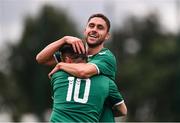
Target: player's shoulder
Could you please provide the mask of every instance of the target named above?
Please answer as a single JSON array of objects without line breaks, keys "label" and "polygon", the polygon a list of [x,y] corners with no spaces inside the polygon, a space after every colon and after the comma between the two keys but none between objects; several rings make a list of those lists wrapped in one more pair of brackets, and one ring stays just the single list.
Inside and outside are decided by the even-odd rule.
[{"label": "player's shoulder", "polygon": [[97,74],[99,75],[95,75],[91,77],[96,79],[98,78],[103,79],[110,79],[105,75],[101,74]]},{"label": "player's shoulder", "polygon": [[63,71],[59,71],[55,72],[52,76],[52,79],[54,79],[58,77],[62,77],[63,75],[63,77],[68,76],[68,73],[67,73]]},{"label": "player's shoulder", "polygon": [[98,55],[103,56],[115,57],[114,56],[114,54],[107,48],[103,48],[98,54]]}]

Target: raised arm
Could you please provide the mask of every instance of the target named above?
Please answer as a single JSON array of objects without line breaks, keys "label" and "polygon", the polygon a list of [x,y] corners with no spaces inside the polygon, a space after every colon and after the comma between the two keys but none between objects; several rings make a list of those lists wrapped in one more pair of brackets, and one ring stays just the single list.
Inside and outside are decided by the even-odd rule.
[{"label": "raised arm", "polygon": [[36,59],[39,64],[41,64],[52,65],[56,63],[55,59],[54,59],[53,55],[57,50],[58,52],[58,50],[65,42],[65,37],[62,38],[52,43],[47,46],[41,51],[37,54]]},{"label": "raised arm", "polygon": [[41,51],[37,54],[36,59],[39,64],[52,65],[56,64],[56,62],[53,56],[54,53],[59,50],[60,47],[66,43],[70,44],[72,45],[75,52],[81,53],[83,52],[84,54],[85,50],[83,44],[81,40],[81,39],[75,37],[69,36],[64,36],[64,37],[52,43],[47,46]]}]

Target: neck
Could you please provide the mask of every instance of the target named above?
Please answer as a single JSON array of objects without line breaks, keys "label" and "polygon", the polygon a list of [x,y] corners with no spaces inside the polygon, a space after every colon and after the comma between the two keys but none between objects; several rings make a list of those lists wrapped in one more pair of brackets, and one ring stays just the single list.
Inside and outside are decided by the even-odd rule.
[{"label": "neck", "polygon": [[100,52],[103,47],[103,45],[99,45],[101,46],[91,48],[90,46],[88,49],[88,55],[94,55]]}]

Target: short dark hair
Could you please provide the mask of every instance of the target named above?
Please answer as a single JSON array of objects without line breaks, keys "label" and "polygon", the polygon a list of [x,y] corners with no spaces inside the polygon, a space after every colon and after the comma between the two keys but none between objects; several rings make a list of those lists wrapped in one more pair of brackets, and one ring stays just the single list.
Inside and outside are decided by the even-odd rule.
[{"label": "short dark hair", "polygon": [[104,14],[100,13],[96,13],[98,14],[94,14],[89,17],[88,22],[93,18],[96,17],[102,18],[106,23],[108,28],[107,27],[107,32],[109,32],[111,24],[110,25],[110,21]]},{"label": "short dark hair", "polygon": [[67,56],[67,53],[69,57],[73,59],[76,59],[81,58],[82,60],[86,60],[87,62],[87,54],[86,53],[84,54],[75,53],[73,49],[72,45],[68,44],[64,44],[59,50],[62,56],[62,57],[66,54]]}]

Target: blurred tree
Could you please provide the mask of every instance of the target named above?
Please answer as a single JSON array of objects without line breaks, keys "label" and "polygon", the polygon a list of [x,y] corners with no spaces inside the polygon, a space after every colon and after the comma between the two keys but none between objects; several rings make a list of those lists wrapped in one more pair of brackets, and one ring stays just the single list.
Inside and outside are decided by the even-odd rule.
[{"label": "blurred tree", "polygon": [[[126,20],[124,26],[112,34],[113,40],[109,48],[114,52],[117,59],[118,66],[117,77],[118,86],[122,92],[125,98],[126,102],[128,106],[128,121],[176,121],[180,119],[175,119],[172,110],[172,101],[175,89],[174,86],[176,75],[178,57],[176,41],[176,36],[172,34],[163,33],[163,32],[158,21],[158,15],[152,13],[145,18],[141,19],[135,17],[131,17]],[[180,113],[176,115],[180,117]]]},{"label": "blurred tree", "polygon": [[[18,44],[14,45],[15,46],[10,46],[11,54],[8,61],[10,65],[11,77],[13,77],[13,81],[18,85],[20,93],[19,98],[20,96],[19,102],[16,102],[16,109],[19,109],[15,112],[19,114],[27,112],[35,112],[38,116],[40,121],[45,121],[43,114],[44,111],[51,106],[50,84],[48,78],[47,74],[50,72],[50,68],[43,66],[37,64],[35,58],[38,52],[51,42],[56,40],[65,35],[78,35],[74,23],[70,21],[71,19],[67,17],[65,11],[58,9],[56,9],[50,6],[45,6],[37,17],[33,18],[29,16],[25,19],[24,31],[21,39]],[[20,120],[17,116],[15,121]]]},{"label": "blurred tree", "polygon": [[173,93],[172,97],[173,97],[172,101],[173,103],[172,107],[174,115],[174,118],[178,120],[179,122],[180,120],[180,105],[179,107],[180,101],[180,27],[179,30],[176,41],[177,43],[177,47],[178,51],[177,54],[178,52],[177,60],[178,58],[177,68],[176,77],[176,81],[174,85],[174,87],[172,91]]}]

